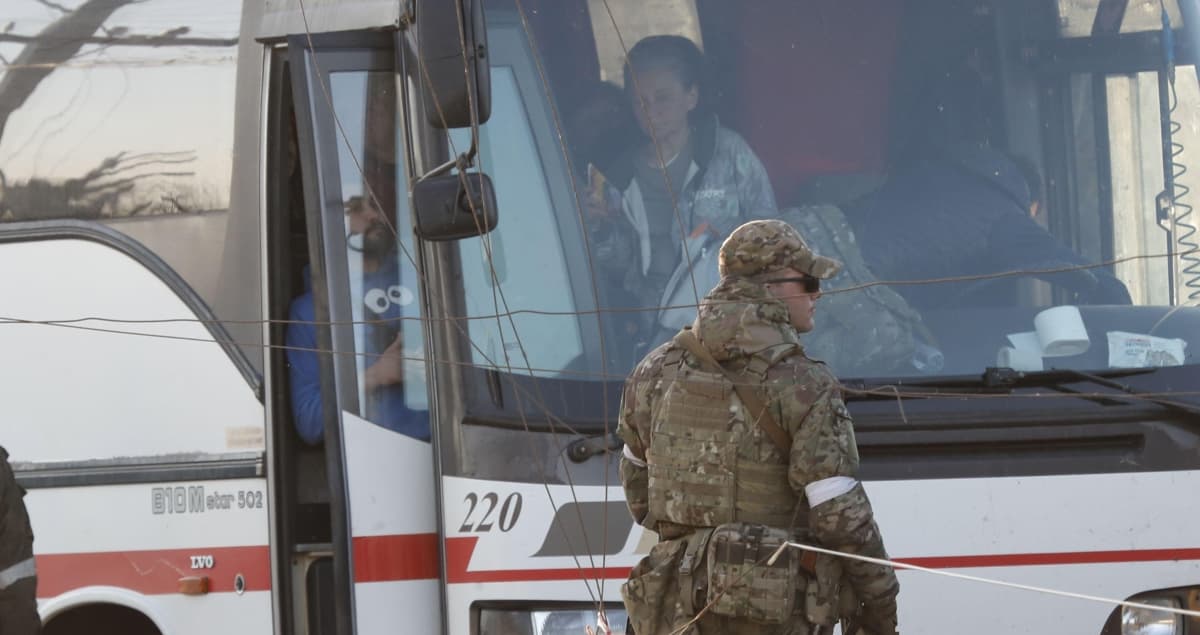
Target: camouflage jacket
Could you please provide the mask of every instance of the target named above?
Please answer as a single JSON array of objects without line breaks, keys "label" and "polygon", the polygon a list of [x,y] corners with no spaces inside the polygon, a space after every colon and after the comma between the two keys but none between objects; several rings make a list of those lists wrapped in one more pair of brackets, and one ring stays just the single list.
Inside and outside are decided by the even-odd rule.
[{"label": "camouflage jacket", "polygon": [[17,482],[8,460],[8,454],[4,448],[0,446],[0,570],[32,556],[32,530],[23,500],[25,491]]},{"label": "camouflage jacket", "polygon": [[[725,278],[703,300],[693,329],[716,360],[731,371],[742,371],[752,356],[764,357],[770,363],[760,391],[768,408],[792,439],[790,456],[786,458],[789,481],[798,498],[804,497],[804,488],[811,483],[835,476],[857,477],[859,459],[851,418],[844,404],[838,382],[824,364],[808,359],[801,347],[797,333],[789,324],[787,308],[758,284],[735,278]],[[880,558],[888,557],[867,496],[860,485],[849,492],[809,509],[808,530],[812,539],[829,548]],[[662,370],[671,342],[652,351],[637,367],[625,384],[618,431],[631,455],[650,463],[656,458],[646,456],[663,392]],[[843,560],[845,577],[878,623],[895,622],[895,596],[899,589],[892,569],[850,560]],[[627,457],[622,459],[620,473],[629,509],[636,521],[653,530],[657,521],[649,516],[648,469]],[[683,363],[696,364],[687,354]],[[776,452],[774,461],[786,460]]]}]

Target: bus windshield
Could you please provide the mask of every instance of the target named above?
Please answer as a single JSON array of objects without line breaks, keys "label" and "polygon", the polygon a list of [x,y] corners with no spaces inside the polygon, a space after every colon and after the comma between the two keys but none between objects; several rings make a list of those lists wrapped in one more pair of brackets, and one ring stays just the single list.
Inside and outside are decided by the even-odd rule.
[{"label": "bus windshield", "polygon": [[[718,282],[717,251],[730,230],[751,219],[780,218],[794,225],[817,252],[842,261],[841,272],[822,283],[813,330],[801,337],[809,356],[826,361],[842,378],[895,378],[982,374],[989,366],[1019,370],[1139,368],[1193,364],[1200,341],[1200,264],[1190,183],[1200,150],[1197,75],[1176,3],[1138,0],[1114,17],[1095,0],[960,3],[943,1],[804,3],[776,0],[748,4],[686,0],[516,0],[489,4],[493,113],[481,130],[479,167],[494,178],[502,221],[492,235],[459,243],[473,367],[570,382],[620,381],[641,357],[695,319],[697,302]],[[450,134],[451,149],[465,150],[470,136],[462,129]]]}]

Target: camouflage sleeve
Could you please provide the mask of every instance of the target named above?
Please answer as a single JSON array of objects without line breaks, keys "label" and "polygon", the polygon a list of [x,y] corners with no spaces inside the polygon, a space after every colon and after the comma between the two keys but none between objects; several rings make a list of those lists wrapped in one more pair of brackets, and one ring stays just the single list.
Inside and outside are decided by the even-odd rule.
[{"label": "camouflage sleeve", "polygon": [[[849,415],[840,397],[832,387],[826,387],[811,403],[803,417],[791,432],[793,436],[789,472],[789,478],[793,488],[800,494],[809,483],[836,476],[856,477],[858,465],[858,456]],[[797,393],[804,391],[804,387],[798,386]],[[806,401],[801,394],[799,400]]]},{"label": "camouflage sleeve", "polygon": [[[794,431],[789,473],[792,486],[799,492],[813,482],[836,476],[857,477],[858,454],[850,416],[835,389],[825,391],[812,405],[798,429]],[[830,549],[882,559],[888,558],[879,529],[874,520],[871,504],[860,483],[848,492],[813,507],[809,513],[809,532],[818,543]],[[843,569],[847,579],[863,606],[864,619],[873,626],[871,633],[891,633],[895,631],[898,584],[893,568],[844,558]]]},{"label": "camouflage sleeve", "polygon": [[625,383],[623,392],[617,432],[626,447],[620,462],[619,472],[628,508],[635,521],[654,530],[653,519],[647,520],[649,508],[648,487],[647,450],[649,446],[650,415],[649,400],[654,381],[650,371],[643,362]]},{"label": "camouflage sleeve", "polygon": [[25,491],[17,481],[6,452],[0,448],[0,570],[32,556],[33,535],[27,510],[23,499]]}]

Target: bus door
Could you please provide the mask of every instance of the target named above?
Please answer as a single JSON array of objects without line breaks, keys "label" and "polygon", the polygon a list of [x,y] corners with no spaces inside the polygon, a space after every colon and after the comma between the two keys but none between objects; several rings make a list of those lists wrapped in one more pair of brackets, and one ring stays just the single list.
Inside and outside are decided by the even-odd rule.
[{"label": "bus door", "polygon": [[338,632],[436,632],[441,628],[433,467],[416,257],[406,191],[406,170],[397,127],[398,84],[391,34],[316,37],[293,36],[289,46],[309,241],[310,316],[318,364],[306,382],[293,367],[292,390],[305,393],[294,397],[296,423],[323,436],[331,499],[333,568]]},{"label": "bus door", "polygon": [[[1193,25],[1197,16],[1188,16],[1188,2],[1100,3],[1114,6],[1105,10],[1088,4],[1064,6],[1058,38],[1043,45],[1036,66],[1043,78],[1046,96],[1063,118],[1050,127],[1062,137],[1049,158],[1064,178],[1051,180],[1049,193],[1060,208],[1077,211],[1059,216],[1053,229],[1072,236],[1074,247],[1098,260],[1114,260],[1113,272],[1126,283],[1135,304],[1171,305],[1192,304],[1200,297],[1200,261],[1196,256],[1193,175],[1199,138],[1194,123],[1195,103],[1200,97],[1191,35],[1184,27]],[[1159,254],[1151,259],[1134,256]]]}]

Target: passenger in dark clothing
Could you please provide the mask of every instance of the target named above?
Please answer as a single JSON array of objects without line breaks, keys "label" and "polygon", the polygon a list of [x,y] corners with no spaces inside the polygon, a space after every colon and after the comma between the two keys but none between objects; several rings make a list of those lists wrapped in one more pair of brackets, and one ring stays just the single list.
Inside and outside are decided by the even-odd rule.
[{"label": "passenger in dark clothing", "polygon": [[33,533],[23,498],[26,491],[16,482],[14,473],[8,462],[8,453],[0,446],[0,633],[9,634],[33,635],[40,632],[41,623],[36,603],[36,570],[33,552]]},{"label": "passenger in dark clothing", "polygon": [[[979,147],[948,148],[939,158],[923,160],[897,174],[885,186],[846,208],[868,264],[881,280],[923,280],[1027,270],[1057,269],[1092,264],[1056,239],[1029,216],[1038,203],[1019,167],[998,151]],[[1131,298],[1125,285],[1103,266],[1051,274],[1029,274],[1078,293],[1080,302],[1094,304],[1131,304]],[[968,291],[981,283],[968,281],[915,285],[895,285],[895,289],[919,309],[959,304],[979,304],[981,299],[999,297],[997,291],[1016,277],[988,285],[989,293],[976,296]]]}]

